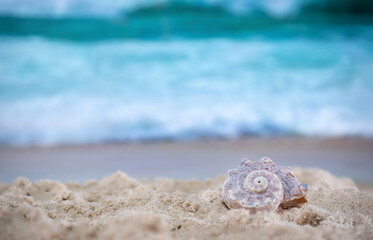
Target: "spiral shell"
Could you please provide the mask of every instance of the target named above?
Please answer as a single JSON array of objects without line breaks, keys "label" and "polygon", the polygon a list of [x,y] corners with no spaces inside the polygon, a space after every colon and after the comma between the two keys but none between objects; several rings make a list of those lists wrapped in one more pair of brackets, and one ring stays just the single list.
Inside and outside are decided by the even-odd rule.
[{"label": "spiral shell", "polygon": [[229,170],[228,172],[228,176],[223,185],[222,192],[223,199],[229,208],[244,208],[249,210],[254,213],[257,211],[273,211],[277,209],[280,204],[284,207],[290,207],[307,201],[304,198],[308,190],[308,186],[305,184],[301,184],[296,178],[290,167],[277,167],[270,158],[263,158],[256,162],[247,159],[243,159],[241,164],[238,168]]}]

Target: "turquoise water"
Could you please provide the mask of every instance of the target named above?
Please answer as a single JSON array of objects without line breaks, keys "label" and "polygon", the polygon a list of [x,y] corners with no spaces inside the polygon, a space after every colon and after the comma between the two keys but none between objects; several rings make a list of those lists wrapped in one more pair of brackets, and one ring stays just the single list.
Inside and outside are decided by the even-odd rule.
[{"label": "turquoise water", "polygon": [[[214,6],[204,1],[150,4],[145,1],[138,3],[129,1],[124,6],[114,1],[98,2],[84,9],[86,1],[40,1],[32,7],[9,2],[0,6],[0,143],[5,145],[20,144],[48,144],[171,139],[176,140],[190,140],[202,138],[236,138],[248,136],[271,136],[294,135],[317,136],[373,136],[373,27],[369,5],[363,0],[359,6],[369,6],[350,8],[310,6],[293,1],[281,1],[283,6],[275,7],[253,1],[219,1]],[[244,4],[238,8],[233,2]]]}]

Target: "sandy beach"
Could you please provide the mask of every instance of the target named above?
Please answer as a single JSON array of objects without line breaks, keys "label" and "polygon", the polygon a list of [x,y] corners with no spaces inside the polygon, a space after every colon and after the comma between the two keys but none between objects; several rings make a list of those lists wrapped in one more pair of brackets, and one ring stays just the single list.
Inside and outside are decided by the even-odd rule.
[{"label": "sandy beach", "polygon": [[[355,239],[373,239],[373,198],[372,177],[372,139],[335,139],[287,138],[283,139],[250,139],[233,141],[171,142],[44,147],[9,147],[0,149],[1,163],[0,207],[0,239],[249,239]],[[257,161],[263,155],[271,157],[277,164],[295,166],[295,174],[300,181],[311,185],[307,196],[308,202],[290,209],[279,209],[275,212],[251,214],[245,210],[229,210],[223,202],[221,195],[221,187],[228,169],[236,167],[243,156]]]},{"label": "sandy beach", "polygon": [[373,11],[373,1],[361,0],[326,1],[314,0],[284,1],[262,0],[95,0],[9,0],[0,2],[0,240],[226,240],[309,240],[373,240]]},{"label": "sandy beach", "polygon": [[324,170],[297,169],[294,172],[301,181],[309,184],[308,203],[289,209],[279,209],[275,212],[267,212],[252,214],[242,209],[228,210],[221,197],[221,188],[225,175],[203,181],[184,181],[162,178],[146,181],[131,178],[121,171],[97,181],[88,181],[84,184],[68,183],[64,184],[57,181],[45,180],[32,183],[26,178],[17,178],[12,185],[0,185],[0,239],[7,239],[249,239],[372,239],[373,235],[372,213],[373,193],[360,191],[350,179],[339,179]]}]

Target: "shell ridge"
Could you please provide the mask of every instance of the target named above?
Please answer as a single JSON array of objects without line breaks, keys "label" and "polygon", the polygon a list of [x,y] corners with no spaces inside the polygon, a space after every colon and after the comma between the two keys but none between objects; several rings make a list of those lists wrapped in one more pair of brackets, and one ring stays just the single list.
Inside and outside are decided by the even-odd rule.
[{"label": "shell ridge", "polygon": [[268,157],[264,157],[258,161],[251,161],[246,158],[242,159],[239,167],[228,171],[228,176],[223,185],[222,192],[223,200],[230,209],[235,208],[244,208],[249,210],[254,213],[258,211],[275,211],[280,205],[292,206],[292,202],[298,202],[293,200],[304,198],[308,190],[308,185],[300,183],[296,178],[290,166],[288,167],[276,166],[274,162]]}]

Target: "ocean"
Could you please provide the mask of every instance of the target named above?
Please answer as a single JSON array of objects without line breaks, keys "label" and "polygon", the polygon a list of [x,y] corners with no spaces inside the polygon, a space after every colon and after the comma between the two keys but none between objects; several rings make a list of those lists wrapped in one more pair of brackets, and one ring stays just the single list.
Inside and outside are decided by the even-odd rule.
[{"label": "ocean", "polygon": [[231,139],[254,136],[270,137],[291,136],[342,137],[346,136],[373,137],[373,13],[373,5],[366,1],[328,1],[328,4],[317,1],[254,1],[250,0],[214,1],[203,0],[187,1],[132,1],[42,0],[32,1],[20,0],[0,3],[0,145],[41,145],[166,140]]}]

